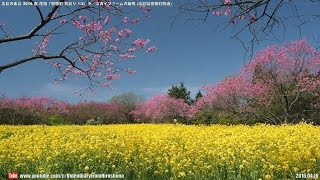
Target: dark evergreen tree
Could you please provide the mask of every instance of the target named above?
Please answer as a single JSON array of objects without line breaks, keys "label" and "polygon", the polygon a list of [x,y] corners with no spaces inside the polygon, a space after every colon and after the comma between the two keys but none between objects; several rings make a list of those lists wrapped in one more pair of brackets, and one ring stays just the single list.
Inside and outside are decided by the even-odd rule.
[{"label": "dark evergreen tree", "polygon": [[168,95],[173,98],[179,99],[183,99],[186,103],[191,104],[192,102],[192,101],[190,97],[190,91],[188,91],[186,87],[185,88],[183,81],[182,83],[181,81],[180,86],[173,85],[172,88],[168,90]]},{"label": "dark evergreen tree", "polygon": [[202,93],[199,91],[198,92],[195,97],[195,102],[201,97],[203,97]]}]

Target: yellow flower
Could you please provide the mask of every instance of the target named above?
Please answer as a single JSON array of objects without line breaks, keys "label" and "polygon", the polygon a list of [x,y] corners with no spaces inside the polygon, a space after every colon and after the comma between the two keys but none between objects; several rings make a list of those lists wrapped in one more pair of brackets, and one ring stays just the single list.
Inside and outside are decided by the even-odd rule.
[{"label": "yellow flower", "polygon": [[89,166],[85,166],[84,170],[87,171],[90,169]]},{"label": "yellow flower", "polygon": [[186,175],[187,174],[183,171],[178,173],[178,177],[185,177]]},{"label": "yellow flower", "polygon": [[[201,126],[188,126],[180,124],[175,125],[161,124],[134,124],[134,125],[64,126],[0,126],[0,166],[18,168],[22,171],[27,171],[32,165],[38,173],[48,174],[53,171],[61,171],[65,164],[72,162],[77,163],[72,171],[81,169],[87,173],[93,171],[95,166],[112,168],[112,173],[122,173],[116,170],[127,169],[133,172],[140,179],[147,179],[145,171],[151,171],[156,175],[166,174],[180,179],[186,176],[192,178],[199,177],[206,173],[215,173],[220,164],[224,164],[226,172],[231,175],[235,175],[235,167],[256,175],[267,173],[260,179],[272,179],[274,174],[281,174],[283,178],[291,178],[291,171],[298,173],[319,173],[316,162],[320,159],[320,131],[319,127],[305,124],[280,126],[262,125],[249,126],[243,125],[227,126],[223,125]],[[9,132],[14,132],[9,139],[4,137]]]},{"label": "yellow flower", "polygon": [[265,175],[265,180],[270,180],[271,178],[271,176],[269,175]]},{"label": "yellow flower", "polygon": [[52,159],[49,155],[46,159],[48,161],[50,161]]}]

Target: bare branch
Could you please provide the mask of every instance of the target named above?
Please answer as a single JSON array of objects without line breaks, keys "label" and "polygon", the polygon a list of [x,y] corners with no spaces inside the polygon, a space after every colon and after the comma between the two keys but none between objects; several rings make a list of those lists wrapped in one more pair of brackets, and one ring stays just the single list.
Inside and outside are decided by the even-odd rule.
[{"label": "bare branch", "polygon": [[0,67],[0,73],[4,70],[18,65],[31,61],[38,59],[42,59],[46,60],[50,59],[61,58],[61,56],[57,55],[59,56],[48,56],[40,55],[37,55],[29,57],[14,61],[14,62],[1,66]]},{"label": "bare branch", "polygon": [[[50,12],[48,14],[46,18],[42,21],[32,30],[27,34],[15,37],[9,37],[2,39],[0,39],[0,44],[3,43],[9,42],[18,41],[26,39],[30,39],[42,28],[52,20],[53,19],[51,19],[53,15],[57,10],[60,6],[54,6]],[[58,2],[63,2],[66,0],[61,0]]]},{"label": "bare branch", "polygon": [[[37,6],[34,7],[37,9],[37,10],[40,16],[42,22],[43,20],[44,22],[44,18],[42,13],[39,7]],[[34,4],[34,1],[32,0],[28,0],[31,2]]]}]

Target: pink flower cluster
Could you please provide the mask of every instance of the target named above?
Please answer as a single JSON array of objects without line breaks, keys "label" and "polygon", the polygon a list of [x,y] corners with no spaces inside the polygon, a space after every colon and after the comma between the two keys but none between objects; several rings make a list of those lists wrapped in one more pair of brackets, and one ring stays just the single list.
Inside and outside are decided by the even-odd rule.
[{"label": "pink flower cluster", "polygon": [[272,72],[274,76],[276,76],[278,83],[288,83],[296,76],[300,75],[304,72],[308,72],[308,73],[316,76],[320,69],[320,54],[312,47],[303,39],[298,41],[294,41],[286,44],[283,47],[279,46],[272,46],[265,49],[257,53],[248,65],[243,68],[242,72],[248,76],[253,76],[256,69],[258,68],[262,70]]},{"label": "pink flower cluster", "polygon": [[34,51],[36,55],[45,55],[47,54],[47,50],[46,50],[51,36],[50,34],[46,34],[48,35],[44,36],[43,41],[42,39],[41,43],[36,43],[36,48],[38,49],[34,50],[32,51]]},{"label": "pink flower cluster", "polygon": [[150,47],[147,49],[148,54],[149,53],[156,51],[158,49],[154,46]]},{"label": "pink flower cluster", "polygon": [[240,9],[235,11],[236,13],[233,17],[231,16],[233,11],[232,8],[236,7],[233,5],[231,0],[224,0],[223,5],[220,5],[222,6],[218,8],[213,11],[212,14],[216,16],[221,16],[223,15],[231,17],[230,22],[232,24],[236,24],[237,22],[235,19],[235,17],[239,17],[239,19],[243,20],[247,18],[248,17],[250,23],[253,23],[258,20],[257,19],[256,15],[249,14],[248,9],[244,9],[246,10]]},{"label": "pink flower cluster", "polygon": [[[238,75],[229,77],[214,86],[205,86],[206,94],[197,101],[195,108],[198,110],[209,106],[223,109],[243,111],[250,109],[253,110],[256,105],[269,107],[273,102],[280,100],[275,97],[282,97],[285,95],[290,97],[299,97],[299,93],[307,92],[313,94],[315,98],[319,98],[320,90],[320,53],[313,48],[304,40],[300,40],[285,44],[284,46],[271,46],[257,53],[253,59],[244,67]],[[291,103],[296,103],[300,99],[294,100],[294,98]]]},{"label": "pink flower cluster", "polygon": [[232,76],[218,83],[218,84],[214,86],[208,85],[203,87],[206,92],[206,94],[198,100],[195,106],[196,110],[198,110],[209,107],[215,107],[221,109],[231,109],[229,108],[237,109],[242,111],[245,110],[248,102],[252,102],[253,100],[257,103],[262,104],[266,104],[270,103],[269,101],[270,91],[269,87],[264,84],[260,82],[253,83],[244,76],[240,74],[238,75]]},{"label": "pink flower cluster", "polygon": [[119,38],[126,37],[128,38],[132,32],[130,29],[121,29],[118,34],[118,36]]},{"label": "pink flower cluster", "polygon": [[232,3],[231,0],[224,0],[224,4],[231,4]]},{"label": "pink flower cluster", "polygon": [[38,96],[34,97],[29,97],[11,98],[7,98],[5,97],[0,99],[0,108],[4,108],[11,109],[18,111],[25,110],[36,113],[43,112],[41,113],[54,114],[63,114],[68,113],[68,107],[69,107],[68,103],[51,98],[47,97]]},{"label": "pink flower cluster", "polygon": [[192,115],[191,111],[191,107],[181,99],[178,99],[172,98],[167,95],[159,95],[152,97],[149,101],[142,103],[138,104],[136,109],[131,113],[138,119],[145,118],[152,119],[154,123],[155,122],[163,122],[167,118],[184,117],[184,118],[193,116]]},{"label": "pink flower cluster", "polygon": [[[71,25],[84,34],[82,34],[76,47],[78,51],[73,51],[67,56],[73,56],[68,58],[74,63],[72,64],[57,62],[57,60],[53,60],[47,63],[60,70],[63,77],[59,81],[67,80],[67,76],[75,76],[74,80],[82,77],[87,78],[89,75],[93,81],[98,83],[96,85],[104,86],[111,85],[110,81],[115,80],[120,78],[120,70],[128,73],[133,75],[136,71],[129,68],[122,68],[118,63],[117,66],[113,66],[114,62],[122,62],[126,59],[132,59],[136,57],[135,54],[140,50],[145,49],[146,52],[151,53],[158,49],[154,46],[146,47],[150,43],[150,39],[145,40],[142,38],[131,39],[132,33],[130,26],[137,24],[141,19],[137,17],[132,19],[128,17],[123,17],[117,24],[111,25],[109,16],[104,17],[100,16],[98,19],[92,20],[86,16],[82,15],[68,19],[60,19],[61,26],[66,24]],[[49,40],[50,34],[44,38],[42,43],[37,46],[39,50],[40,54],[46,54],[46,50]],[[125,49],[128,49],[126,54]],[[93,46],[99,48],[92,48]]]},{"label": "pink flower cluster", "polygon": [[143,48],[151,41],[149,39],[145,40],[143,38],[139,38],[135,40],[132,45],[135,46],[142,48]]},{"label": "pink flower cluster", "polygon": [[126,54],[121,54],[120,53],[119,58],[124,59],[131,59],[135,58],[135,55],[124,53]]}]

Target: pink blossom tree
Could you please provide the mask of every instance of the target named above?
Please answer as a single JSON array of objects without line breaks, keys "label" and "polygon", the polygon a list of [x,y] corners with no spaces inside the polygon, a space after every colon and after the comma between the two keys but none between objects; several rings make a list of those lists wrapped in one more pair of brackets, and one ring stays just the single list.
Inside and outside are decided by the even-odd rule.
[{"label": "pink blossom tree", "polygon": [[136,108],[132,113],[135,117],[136,119],[141,121],[146,120],[150,120],[154,123],[164,122],[169,121],[173,121],[174,118],[188,118],[192,116],[191,109],[189,105],[182,99],[178,99],[172,98],[167,95],[156,95],[158,96],[154,96],[149,100],[145,102],[141,103],[138,104]]},{"label": "pink blossom tree", "polygon": [[283,123],[295,123],[302,119],[300,118],[309,117],[310,113],[319,112],[320,92],[320,53],[313,48],[304,40],[287,43],[283,46],[271,46],[257,53],[251,61],[243,68],[239,74],[226,79],[214,86],[206,86],[205,89],[208,92],[198,102],[196,106],[199,109],[210,106],[229,112],[243,114],[250,114],[259,119],[276,124]]},{"label": "pink blossom tree", "polygon": [[[136,25],[147,16],[147,13],[151,11],[149,8],[141,6],[133,2],[137,6],[123,6],[110,0],[93,0],[85,2],[80,5],[75,5],[68,1],[64,0],[59,0],[59,2],[48,11],[45,6],[39,6],[38,2],[29,1],[34,5],[29,8],[34,8],[39,16],[39,22],[35,27],[30,27],[30,31],[23,34],[8,33],[6,27],[10,25],[0,23],[0,44],[4,45],[9,43],[18,45],[23,41],[37,41],[35,47],[30,47],[30,56],[12,60],[6,64],[0,64],[0,73],[13,67],[32,61],[43,60],[58,71],[61,76],[54,80],[57,82],[73,79],[83,79],[88,80],[88,86],[85,90],[93,90],[97,87],[109,87],[113,80],[118,80],[121,76],[121,72],[133,75],[136,71],[123,65],[126,61],[130,61],[135,58],[138,51],[151,53],[158,49],[154,46],[150,46],[150,39],[140,37],[134,34],[132,27]],[[52,48],[53,44],[59,44],[59,48]],[[61,40],[61,36],[66,37]]]},{"label": "pink blossom tree", "polygon": [[306,114],[318,110],[317,105],[320,100],[319,98],[320,86],[320,53],[312,47],[304,39],[302,40],[288,43],[283,46],[272,46],[260,51],[242,71],[253,83],[260,83],[271,89],[268,99],[270,100],[267,109],[270,109],[271,105],[278,104],[280,108],[281,115],[272,114],[270,110],[266,110],[271,116],[281,122],[287,123],[296,122]]},{"label": "pink blossom tree", "polygon": [[[10,114],[10,124],[15,124],[20,122],[23,118],[27,118],[29,117],[38,119],[40,121],[37,123],[44,123],[48,120],[49,116],[57,114],[63,115],[68,113],[69,111],[69,104],[63,101],[62,101],[47,97],[38,96],[36,97],[30,97],[10,98],[4,97],[0,99],[0,110],[4,110]],[[33,121],[35,119],[29,119],[29,121]],[[1,115],[4,113],[2,111]],[[25,122],[23,123],[27,123],[29,122]]]}]

